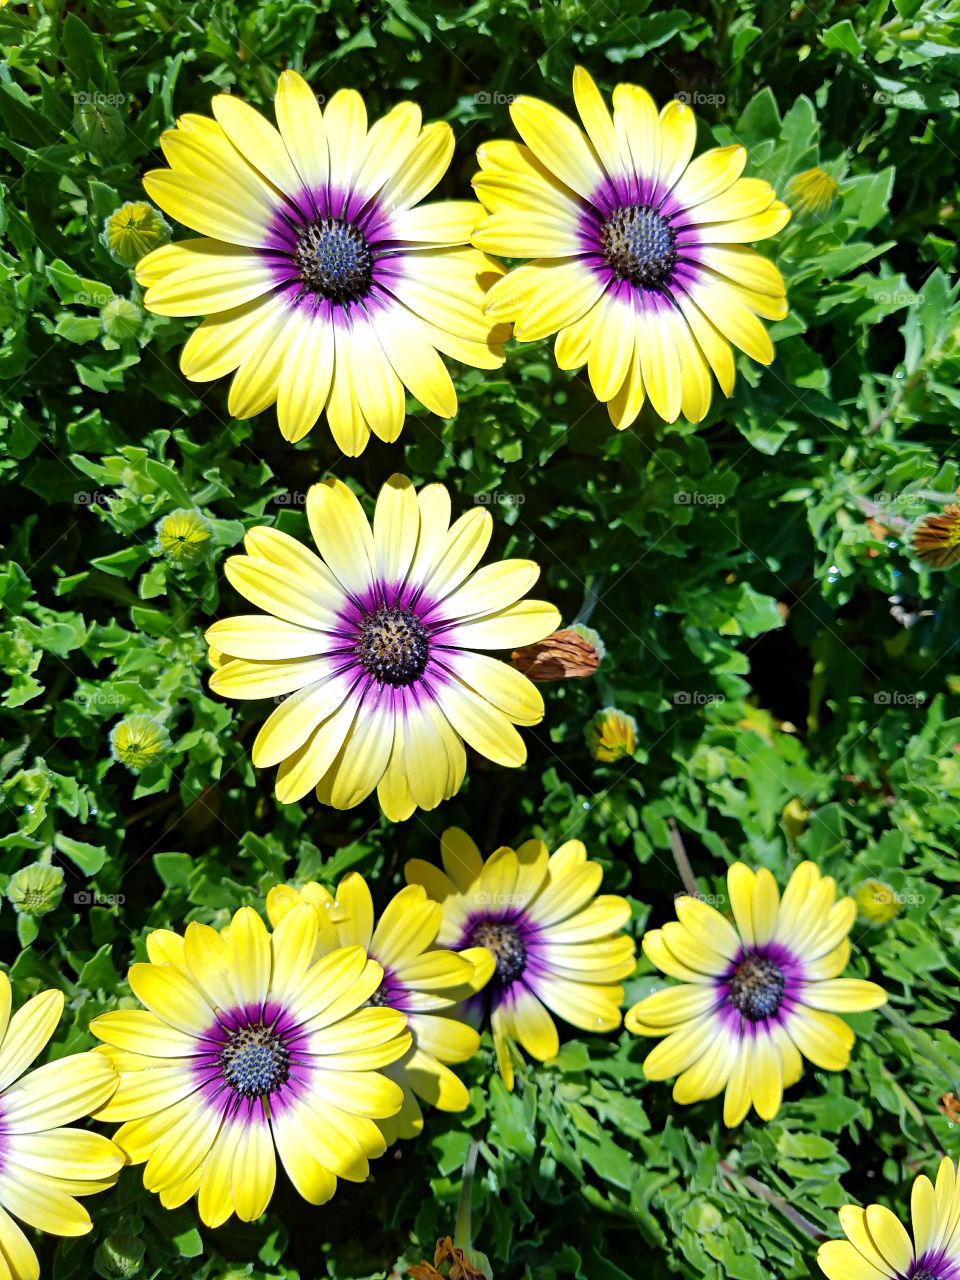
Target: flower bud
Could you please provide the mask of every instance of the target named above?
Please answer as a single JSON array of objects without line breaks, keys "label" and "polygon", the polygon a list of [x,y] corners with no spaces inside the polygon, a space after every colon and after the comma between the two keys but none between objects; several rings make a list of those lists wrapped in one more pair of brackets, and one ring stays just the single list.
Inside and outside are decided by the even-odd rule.
[{"label": "flower bud", "polygon": [[855,892],[855,899],[859,916],[865,921],[873,925],[880,925],[888,923],[900,912],[901,906],[898,895],[892,887],[877,879],[869,879],[862,882]]},{"label": "flower bud", "polygon": [[598,633],[587,627],[576,625],[570,628],[557,631],[540,641],[517,650],[511,655],[511,665],[535,682],[546,682],[570,678],[583,678],[594,674],[603,658],[604,646]]},{"label": "flower bud", "polygon": [[101,240],[113,259],[122,266],[133,267],[149,252],[169,242],[171,235],[170,225],[159,211],[146,201],[125,203],[105,219]]},{"label": "flower bud", "polygon": [[38,862],[21,868],[12,875],[7,885],[6,894],[16,912],[33,916],[41,916],[53,910],[59,905],[64,889],[64,873],[61,868],[45,863]]},{"label": "flower bud", "polygon": [[797,214],[815,217],[827,212],[837,196],[839,188],[835,179],[820,167],[813,167],[794,176],[787,185],[784,199]]},{"label": "flower bud", "polygon": [[585,735],[588,749],[595,760],[606,763],[614,762],[628,756],[632,756],[637,749],[637,724],[634,717],[613,707],[606,707],[595,715],[586,727]]},{"label": "flower bud", "polygon": [[135,304],[122,297],[115,297],[100,310],[100,319],[104,334],[118,342],[126,341],[136,336],[142,324],[143,314]]},{"label": "flower bud", "polygon": [[94,1271],[105,1280],[125,1280],[138,1274],[141,1270],[145,1251],[144,1243],[136,1237],[128,1227],[122,1227],[105,1239],[96,1251],[94,1258]]},{"label": "flower bud", "polygon": [[135,714],[126,717],[115,725],[110,734],[111,752],[114,758],[136,774],[150,766],[159,763],[170,746],[170,737],[163,725],[151,715]]},{"label": "flower bud", "polygon": [[189,509],[179,509],[161,518],[156,527],[158,549],[166,558],[181,567],[192,566],[199,562],[209,548],[212,533],[209,523],[199,512]]}]

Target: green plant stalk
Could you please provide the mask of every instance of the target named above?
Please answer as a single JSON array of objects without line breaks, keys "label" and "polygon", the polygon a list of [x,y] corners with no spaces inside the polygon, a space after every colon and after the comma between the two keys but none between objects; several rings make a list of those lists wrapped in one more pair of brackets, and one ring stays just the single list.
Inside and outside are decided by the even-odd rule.
[{"label": "green plant stalk", "polygon": [[475,1140],[470,1144],[463,1168],[462,1183],[454,1235],[454,1244],[466,1252],[472,1249],[472,1192],[479,1148],[479,1143]]}]

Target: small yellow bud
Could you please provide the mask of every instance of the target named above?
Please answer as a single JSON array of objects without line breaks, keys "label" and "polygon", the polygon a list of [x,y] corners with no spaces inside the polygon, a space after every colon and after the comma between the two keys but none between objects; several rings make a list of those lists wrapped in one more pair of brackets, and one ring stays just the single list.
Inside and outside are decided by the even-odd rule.
[{"label": "small yellow bud", "polygon": [[101,241],[115,261],[126,267],[133,267],[149,252],[168,242],[171,236],[171,228],[161,213],[148,202],[126,202],[105,220]]},{"label": "small yellow bud", "polygon": [[207,520],[198,512],[187,509],[179,509],[161,518],[156,527],[158,548],[167,559],[182,567],[196,564],[208,549],[211,538],[211,529]]},{"label": "small yellow bud", "polygon": [[115,759],[135,773],[139,773],[151,765],[158,764],[170,745],[170,737],[163,725],[152,716],[137,714],[123,718],[112,730],[110,736],[111,751]]},{"label": "small yellow bud", "polygon": [[888,924],[902,910],[899,896],[892,887],[877,879],[868,879],[860,884],[855,893],[855,899],[860,917],[872,925]]},{"label": "small yellow bud", "polygon": [[837,181],[821,168],[815,167],[794,176],[787,185],[785,196],[786,203],[798,213],[813,216],[819,216],[826,213],[836,198],[839,188]]},{"label": "small yellow bud", "polygon": [[593,758],[601,762],[614,762],[628,756],[632,756],[637,749],[637,723],[633,717],[613,707],[607,707],[596,714],[586,727],[586,738],[588,749]]}]

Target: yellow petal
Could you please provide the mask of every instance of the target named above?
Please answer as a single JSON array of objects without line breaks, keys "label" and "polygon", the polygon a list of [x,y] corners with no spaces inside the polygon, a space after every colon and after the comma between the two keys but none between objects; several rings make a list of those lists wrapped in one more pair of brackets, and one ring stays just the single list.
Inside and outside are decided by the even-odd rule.
[{"label": "yellow petal", "polygon": [[346,194],[352,189],[354,176],[359,169],[366,150],[367,116],[363,98],[353,89],[339,89],[331,98],[323,109],[323,122],[329,154],[329,191]]},{"label": "yellow petal", "polygon": [[335,342],[333,328],[319,313],[313,315],[294,310],[289,319],[291,333],[279,378],[277,404],[278,423],[283,437],[291,443],[301,440],[317,422],[327,403],[333,378]]},{"label": "yellow petal", "polygon": [[285,70],[280,74],[275,102],[276,117],[283,141],[305,187],[319,189],[326,185],[329,173],[327,144],[320,106],[309,86],[299,74],[291,70]]},{"label": "yellow petal", "polygon": [[604,175],[594,150],[580,129],[566,116],[555,108],[537,99],[522,96],[515,99],[510,107],[510,114],[514,124],[526,144],[547,169],[558,176],[565,184],[587,200],[604,181]]},{"label": "yellow petal", "polygon": [[448,167],[454,151],[454,141],[452,129],[446,122],[435,122],[424,127],[418,139],[408,153],[402,166],[384,186],[379,197],[380,204],[387,211],[402,210],[418,203],[438,184]]},{"label": "yellow petal", "polygon": [[636,316],[631,302],[622,302],[614,293],[607,292],[598,304],[588,360],[588,374],[592,388],[598,400],[607,402],[621,389],[631,367],[637,326]]},{"label": "yellow petal", "polygon": [[787,1021],[786,1028],[789,1035],[801,1053],[816,1066],[829,1070],[842,1070],[847,1066],[855,1037],[846,1023],[833,1014],[800,1007],[793,1011]]},{"label": "yellow petal", "polygon": [[21,1075],[47,1044],[58,1024],[64,1007],[64,997],[62,992],[50,989],[34,996],[18,1009],[10,1020],[0,1047],[0,1090],[4,1089]]},{"label": "yellow petal", "polygon": [[607,174],[612,175],[624,174],[627,170],[621,152],[618,136],[609,112],[593,79],[581,65],[574,68],[573,89],[575,103],[586,133]]},{"label": "yellow petal", "polygon": [[817,1260],[820,1267],[829,1280],[890,1280],[890,1272],[880,1271],[870,1263],[847,1241],[830,1241],[821,1245],[818,1251]]},{"label": "yellow petal", "polygon": [[857,1012],[881,1007],[887,1000],[887,994],[882,987],[874,983],[856,979],[838,979],[805,984],[800,998],[804,1004],[812,1008],[839,1012]]},{"label": "yellow petal", "polygon": [[239,154],[273,184],[290,196],[297,196],[302,184],[300,177],[276,128],[251,106],[238,96],[219,94],[212,99],[213,114]]}]

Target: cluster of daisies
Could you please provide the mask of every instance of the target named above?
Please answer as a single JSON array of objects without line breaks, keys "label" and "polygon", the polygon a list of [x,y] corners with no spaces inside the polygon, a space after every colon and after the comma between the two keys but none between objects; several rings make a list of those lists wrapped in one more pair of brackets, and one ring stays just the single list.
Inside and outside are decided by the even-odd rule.
[{"label": "cluster of daisies", "polygon": [[[288,441],[302,440],[322,415],[343,454],[358,456],[372,435],[391,442],[402,432],[407,391],[432,413],[448,419],[458,411],[456,393],[443,355],[475,368],[494,369],[503,364],[506,338],[530,341],[556,335],[556,361],[566,371],[586,367],[592,389],[618,429],[633,423],[646,402],[661,419],[701,421],[709,410],[715,381],[728,396],[735,380],[734,348],[767,365],[775,354],[762,320],[781,320],[787,311],[783,278],[771,261],[746,246],[777,234],[790,219],[790,210],[765,180],[743,176],[748,154],[739,144],[695,153],[697,126],[691,108],[676,99],[659,111],[644,89],[624,83],[615,87],[612,113],[587,71],[576,69],[572,91],[582,127],[543,101],[519,96],[509,110],[521,141],[496,141],[479,147],[474,199],[423,202],[446,175],[455,147],[447,123],[423,124],[419,106],[405,101],[369,126],[362,96],[340,89],[322,109],[307,83],[294,70],[281,73],[275,99],[275,125],[233,94],[213,98],[213,118],[188,113],[161,140],[168,167],[145,175],[144,186],[156,205],[199,237],[159,245],[136,263],[146,307],[161,315],[205,318],[184,346],[180,365],[186,377],[203,382],[233,374],[227,406],[234,417],[249,418],[276,403],[280,430]],[[165,234],[166,222],[148,206],[127,206],[104,240],[122,255]],[[508,273],[496,255],[524,261]]]},{"label": "cluster of daisies", "polygon": [[[770,871],[733,865],[727,879],[732,920],[694,895],[677,899],[677,918],[642,937],[644,956],[670,980],[622,1014],[625,981],[637,967],[626,899],[601,893],[602,869],[574,839],[551,852],[539,838],[484,856],[463,830],[443,835],[440,861],[410,860],[404,886],[377,915],[369,884],[352,872],[335,887],[275,885],[261,913],[244,906],[221,931],[202,923],[152,932],[128,979],[135,1001],[92,1020],[99,1047],[26,1072],[53,1034],[64,1006],[60,992],[39,992],[11,1016],[11,984],[0,974],[0,1279],[38,1280],[38,1259],[17,1220],[52,1235],[82,1235],[92,1222],[77,1198],[111,1187],[124,1165],[143,1165],[143,1185],[169,1209],[195,1199],[205,1225],[258,1218],[273,1197],[278,1167],[309,1204],[328,1202],[341,1179],[360,1182],[391,1144],[422,1132],[425,1107],[461,1112],[470,1100],[460,1066],[479,1052],[486,1028],[507,1089],[528,1056],[547,1063],[560,1052],[558,1021],[588,1033],[626,1031],[658,1041],[642,1064],[648,1081],[674,1079],[673,1099],[687,1105],[722,1095],[724,1123],[773,1118],[806,1059],[820,1069],[844,1069],[855,1037],[841,1014],[880,1007],[886,993],[872,982],[845,977],[856,905],[809,861],[797,867],[782,895]],[[689,107],[675,100],[659,111],[642,88],[617,85],[611,113],[589,75],[577,69],[572,88],[582,128],[546,103],[519,97],[510,111],[521,140],[482,145],[474,199],[422,204],[451,164],[453,133],[404,102],[369,127],[362,97],[343,89],[324,108],[296,72],[279,77],[275,125],[233,95],[214,98],[212,118],[187,114],[161,140],[168,166],[144,179],[152,201],[199,237],[168,244],[169,224],[148,204],[125,206],[105,227],[105,244],[135,271],[154,313],[206,317],[185,344],[180,367],[194,381],[232,375],[229,412],[247,418],[275,404],[282,435],[300,441],[323,414],[342,453],[358,456],[371,435],[393,442],[404,424],[407,392],[443,418],[456,413],[456,394],[442,355],[488,370],[504,363],[504,341],[555,337],[557,365],[586,372],[617,429],[630,426],[646,403],[664,420],[705,418],[716,383],[731,394],[735,348],[766,364],[774,352],[762,322],[786,315],[784,282],[772,263],[746,245],[776,234],[791,216],[768,183],[743,176],[747,155],[738,145],[694,155],[697,128]],[[372,525],[350,486],[332,479],[311,488],[305,513],[316,551],[273,527],[254,527],[226,566],[227,580],[258,612],[221,619],[208,629],[213,690],[227,698],[275,700],[252,748],[256,766],[277,768],[276,798],[352,808],[374,793],[386,818],[398,822],[454,796],[464,781],[468,748],[503,767],[521,766],[527,749],[519,730],[542,720],[544,701],[528,675],[488,651],[514,651],[550,636],[560,623],[554,605],[528,596],[540,570],[520,558],[480,566],[493,529],[485,507],[454,517],[447,488],[392,476],[378,495]],[[886,1208],[844,1209],[845,1240],[824,1245],[819,1262],[830,1280],[949,1280],[960,1275],[960,1186],[948,1160],[933,1185],[922,1176],[914,1185],[913,1239]],[[112,1138],[72,1125],[85,1116],[117,1125]],[[160,534],[179,547],[188,534],[173,528]],[[495,255],[527,260],[508,273]]]},{"label": "cluster of daisies", "polygon": [[[127,975],[138,1007],[121,1007],[95,1018],[89,1027],[102,1045],[22,1075],[55,1031],[64,1003],[59,992],[43,991],[10,1017],[10,983],[0,977],[0,1258],[14,1280],[37,1280],[34,1250],[14,1218],[55,1235],[82,1234],[92,1223],[76,1198],[111,1187],[123,1165],[143,1165],[143,1184],[169,1209],[196,1197],[200,1218],[207,1226],[257,1218],[272,1201],[279,1163],[296,1191],[312,1205],[328,1202],[341,1179],[360,1182],[391,1144],[422,1132],[425,1107],[459,1112],[469,1105],[468,1086],[456,1069],[477,1053],[489,1028],[497,1067],[508,1089],[528,1056],[547,1063],[560,1052],[558,1021],[588,1033],[619,1029],[624,986],[636,963],[628,900],[600,892],[603,871],[576,839],[551,852],[539,838],[484,856],[466,832],[450,828],[442,837],[440,863],[414,858],[405,865],[406,884],[378,913],[365,878],[351,872],[335,887],[277,884],[266,897],[266,917],[244,906],[222,930],[192,921],[183,934],[161,929],[147,936],[147,962],[134,964]],[[626,1030],[659,1040],[642,1065],[649,1081],[674,1077],[673,1099],[687,1105],[724,1093],[723,1121],[738,1126],[752,1106],[763,1121],[778,1114],[784,1089],[799,1081],[803,1059],[830,1071],[846,1067],[855,1036],[839,1014],[875,1008],[887,998],[879,985],[843,976],[856,904],[807,861],[795,870],[782,895],[770,871],[734,864],[728,874],[731,919],[695,896],[677,898],[677,919],[644,935],[642,950],[655,967],[674,980],[628,1009]],[[914,1190],[914,1243],[887,1209],[847,1207],[840,1218],[849,1240],[826,1244],[819,1261],[831,1280],[872,1280],[873,1276],[951,1280],[960,1268],[960,1191],[948,1160],[934,1189],[921,1177]],[[119,1125],[111,1139],[68,1124],[86,1115]]]}]

